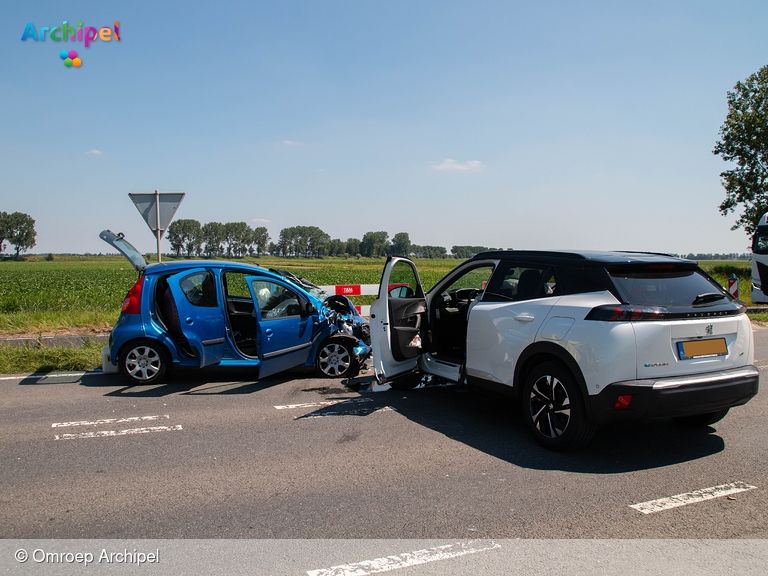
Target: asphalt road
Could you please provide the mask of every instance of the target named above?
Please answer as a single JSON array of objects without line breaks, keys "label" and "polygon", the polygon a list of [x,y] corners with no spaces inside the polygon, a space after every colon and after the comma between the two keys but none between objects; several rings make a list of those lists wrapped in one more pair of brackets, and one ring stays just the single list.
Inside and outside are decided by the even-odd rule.
[{"label": "asphalt road", "polygon": [[[665,420],[601,429],[587,448],[571,454],[550,453],[535,444],[507,402],[486,393],[439,387],[402,392],[362,389],[356,392],[335,381],[290,374],[254,382],[244,372],[177,373],[167,385],[125,388],[117,375],[92,374],[39,377],[1,377],[0,391],[0,538],[398,538],[419,539],[590,538],[768,538],[768,443],[766,439],[767,395],[764,389],[748,405],[734,409],[723,421],[703,430],[689,430]],[[643,515],[630,505],[688,493],[687,505]],[[768,329],[755,332],[757,355],[765,387],[768,358]],[[709,500],[700,490],[732,484],[742,491]]]}]

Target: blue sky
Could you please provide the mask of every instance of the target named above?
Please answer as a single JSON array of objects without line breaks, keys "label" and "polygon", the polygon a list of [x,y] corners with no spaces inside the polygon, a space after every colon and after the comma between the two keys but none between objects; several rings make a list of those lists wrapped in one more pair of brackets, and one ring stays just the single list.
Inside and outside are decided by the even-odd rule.
[{"label": "blue sky", "polygon": [[[521,249],[583,248],[692,252],[744,252],[749,242],[743,231],[729,231],[735,217],[722,217],[716,208],[725,196],[718,175],[728,165],[711,153],[727,110],[726,91],[768,62],[767,4],[761,1],[619,2],[328,2],[71,1],[67,2],[5,2],[0,9],[0,103],[0,210],[28,212],[37,221],[38,243],[33,252],[97,252],[109,250],[97,237],[102,228],[123,231],[140,250],[154,251],[153,237],[127,196],[129,192],[184,191],[187,195],[175,217],[266,225],[274,240],[287,225],[316,225],[335,238],[361,237],[366,230],[407,231],[414,243],[440,245],[468,244]],[[59,26],[63,20],[101,28],[119,19],[121,42],[66,43],[82,57],[82,68],[68,70],[57,56],[64,43],[19,41],[26,25]]]}]

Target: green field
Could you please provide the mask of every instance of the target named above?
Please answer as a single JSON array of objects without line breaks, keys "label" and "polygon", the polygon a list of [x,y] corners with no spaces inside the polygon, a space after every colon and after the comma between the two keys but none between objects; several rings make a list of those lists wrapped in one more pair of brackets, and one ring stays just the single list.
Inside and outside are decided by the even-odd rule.
[{"label": "green field", "polygon": [[[123,299],[137,278],[137,274],[123,257],[58,257],[53,261],[32,257],[24,261],[0,260],[0,335],[8,335],[68,332],[100,332],[109,331],[117,319]],[[309,259],[246,258],[237,261],[255,263],[265,267],[285,269],[318,285],[355,284],[378,284],[384,264],[384,259]],[[428,288],[456,264],[456,259],[441,260],[416,260],[424,286]],[[369,304],[373,297],[359,297],[354,300],[359,304]]]},{"label": "green field", "polygon": [[[0,261],[0,336],[63,332],[102,332],[110,330],[118,316],[122,300],[138,276],[123,257],[58,257],[52,262],[39,257],[31,257],[24,261],[6,260]],[[240,261],[256,263],[269,268],[282,268],[320,285],[349,284],[379,284],[384,259],[282,259],[265,257],[260,259],[246,258]],[[742,289],[750,286],[750,263],[745,261],[703,261],[700,265],[726,287],[730,274],[735,274],[740,278]],[[415,260],[424,286],[428,288],[459,262],[453,259],[431,260]],[[359,304],[369,304],[373,297],[359,297],[354,300]],[[749,289],[742,290],[742,300],[750,304]]]}]

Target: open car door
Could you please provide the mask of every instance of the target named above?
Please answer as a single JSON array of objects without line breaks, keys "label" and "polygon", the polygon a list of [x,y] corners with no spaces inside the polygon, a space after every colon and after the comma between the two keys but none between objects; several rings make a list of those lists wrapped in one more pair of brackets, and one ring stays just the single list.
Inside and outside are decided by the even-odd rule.
[{"label": "open car door", "polygon": [[142,274],[146,268],[147,264],[141,253],[126,240],[123,233],[114,233],[110,230],[104,230],[99,235],[101,239],[117,250],[127,258],[136,271]]},{"label": "open car door", "polygon": [[220,297],[217,293],[214,276],[211,271],[201,268],[182,271],[167,279],[178,313],[181,331],[198,355],[201,367],[217,364],[221,362],[225,348],[225,322],[223,309],[220,305]]},{"label": "open car door", "polygon": [[414,263],[407,259],[390,257],[386,262],[377,298],[371,306],[370,324],[374,369],[377,379],[382,382],[393,380],[415,372],[417,367],[419,355],[426,350],[426,345],[421,342],[426,334],[426,303],[424,294]]},{"label": "open car door", "polygon": [[293,289],[271,279],[247,275],[245,279],[254,302],[254,310],[257,326],[257,349],[260,362],[259,379],[307,363],[312,347],[313,324],[317,319],[317,311],[309,307],[309,303]]}]

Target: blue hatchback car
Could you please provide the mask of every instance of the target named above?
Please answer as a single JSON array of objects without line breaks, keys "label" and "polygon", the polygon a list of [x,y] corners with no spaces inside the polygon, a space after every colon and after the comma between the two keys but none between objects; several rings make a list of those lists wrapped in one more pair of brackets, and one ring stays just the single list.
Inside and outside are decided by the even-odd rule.
[{"label": "blue hatchback car", "polygon": [[99,236],[127,257],[140,276],[125,298],[119,318],[111,333],[109,345],[103,349],[103,372],[120,372],[132,384],[151,384],[161,381],[174,366],[201,367],[216,365],[255,368],[259,379],[295,367],[315,368],[318,375],[329,377],[353,377],[371,352],[369,325],[347,297],[327,296],[314,285],[287,272],[268,270],[259,266],[233,262],[200,260],[178,261],[148,265],[140,253],[120,235],[105,229]]}]

